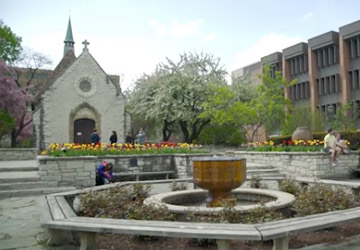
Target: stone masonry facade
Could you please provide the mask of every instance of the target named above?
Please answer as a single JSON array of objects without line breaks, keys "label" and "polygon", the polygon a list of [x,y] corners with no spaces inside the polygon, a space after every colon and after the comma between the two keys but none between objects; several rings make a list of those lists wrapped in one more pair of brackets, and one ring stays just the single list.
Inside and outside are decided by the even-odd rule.
[{"label": "stone masonry facade", "polygon": [[81,188],[95,186],[96,172],[96,167],[95,165],[96,157],[92,156],[78,157],[63,157],[59,158],[43,156],[38,156],[40,180],[47,182],[57,182],[57,186],[73,186]]},{"label": "stone masonry facade", "polygon": [[299,177],[329,178],[345,178],[350,176],[351,169],[357,167],[359,160],[358,152],[352,152],[349,154],[339,156],[339,164],[335,167],[331,166],[330,157],[328,154],[317,152],[259,152],[239,151],[228,153],[240,158],[246,158],[247,162],[273,166],[290,178]]},{"label": "stone masonry facade", "polygon": [[[116,130],[120,143],[124,140],[126,131],[125,106],[125,97],[121,94],[121,90],[103,70],[87,50],[84,51],[47,89],[42,95],[41,107],[34,115],[34,119],[35,126],[38,132],[37,137],[40,138],[39,147],[43,149],[48,147],[52,143],[65,143],[74,141],[74,121],[80,119],[89,119],[94,121],[103,142],[108,142],[110,136],[112,131]],[[85,81],[87,85],[82,85]]]},{"label": "stone masonry facade", "polygon": [[[57,182],[57,186],[91,187],[95,185],[96,167],[104,160],[114,164],[114,172],[142,171],[143,172],[170,171],[175,171],[176,178],[187,178],[192,177],[192,160],[197,157],[209,156],[210,154],[179,154],[175,155],[146,155],[114,156],[107,156],[61,157],[38,156],[40,179],[42,181],[52,181]],[[134,158],[136,161],[136,166],[134,166]]]}]

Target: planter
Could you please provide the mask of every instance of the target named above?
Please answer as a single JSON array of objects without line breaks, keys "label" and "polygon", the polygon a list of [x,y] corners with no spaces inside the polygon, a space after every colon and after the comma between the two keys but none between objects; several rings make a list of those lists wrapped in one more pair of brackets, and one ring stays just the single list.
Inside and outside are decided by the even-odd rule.
[{"label": "planter", "polygon": [[306,127],[298,127],[294,132],[292,135],[292,140],[313,140],[313,138],[312,134],[308,128]]}]

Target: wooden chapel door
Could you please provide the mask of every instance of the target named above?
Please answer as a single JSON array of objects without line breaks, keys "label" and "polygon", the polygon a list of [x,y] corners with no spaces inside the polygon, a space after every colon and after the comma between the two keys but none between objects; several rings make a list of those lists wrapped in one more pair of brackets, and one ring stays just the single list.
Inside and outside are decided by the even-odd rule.
[{"label": "wooden chapel door", "polygon": [[79,119],[74,121],[74,143],[81,143],[79,144],[86,143],[91,143],[91,139],[90,139],[92,132],[95,127],[95,121],[90,119]]}]

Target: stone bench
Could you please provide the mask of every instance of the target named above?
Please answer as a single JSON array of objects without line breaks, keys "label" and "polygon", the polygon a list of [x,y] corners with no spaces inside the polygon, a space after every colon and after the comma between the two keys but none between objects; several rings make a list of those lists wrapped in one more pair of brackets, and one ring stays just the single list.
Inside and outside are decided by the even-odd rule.
[{"label": "stone bench", "polygon": [[117,173],[113,173],[114,178],[119,177],[125,177],[134,176],[136,179],[136,181],[139,181],[141,175],[142,176],[148,176],[161,175],[165,175],[165,178],[168,179],[169,179],[170,176],[175,176],[175,171],[154,171],[150,172],[128,172],[124,173],[124,172]]},{"label": "stone bench", "polygon": [[[219,250],[226,250],[230,249],[230,245],[229,240],[247,240],[262,241],[273,240],[273,250],[288,250],[289,238],[292,235],[324,229],[360,220],[360,207],[350,209],[319,214],[296,218],[287,219],[260,224],[238,224],[216,223],[202,223],[180,222],[156,221],[132,220],[100,218],[78,217],[66,200],[64,196],[60,195],[50,195],[43,198],[41,204],[41,226],[49,230],[49,236],[48,245],[59,245],[68,243],[73,240],[71,232],[78,232],[81,244],[80,250],[93,250],[98,249],[95,242],[95,237],[96,233],[105,233],[135,235],[188,238],[201,238],[216,239],[217,245]],[[72,191],[62,195],[69,195],[70,198],[81,191]]]}]

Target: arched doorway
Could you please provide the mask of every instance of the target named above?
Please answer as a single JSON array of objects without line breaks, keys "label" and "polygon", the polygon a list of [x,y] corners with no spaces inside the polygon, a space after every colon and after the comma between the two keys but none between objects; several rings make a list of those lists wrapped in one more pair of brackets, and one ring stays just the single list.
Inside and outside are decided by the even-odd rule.
[{"label": "arched doorway", "polygon": [[79,144],[86,143],[91,143],[90,137],[92,132],[95,127],[95,121],[91,119],[78,119],[74,121],[74,143],[81,143]]}]

